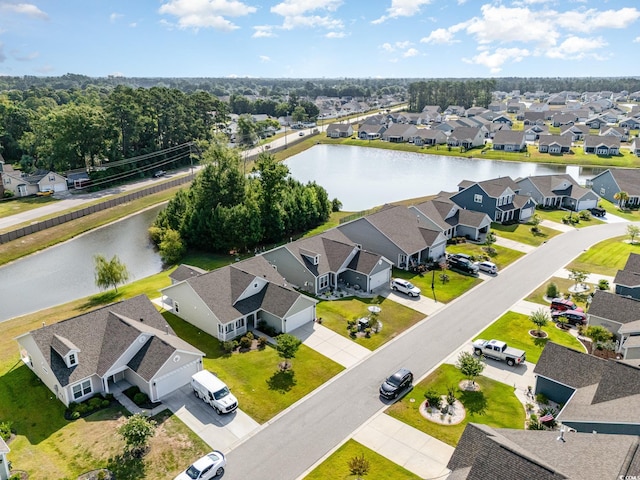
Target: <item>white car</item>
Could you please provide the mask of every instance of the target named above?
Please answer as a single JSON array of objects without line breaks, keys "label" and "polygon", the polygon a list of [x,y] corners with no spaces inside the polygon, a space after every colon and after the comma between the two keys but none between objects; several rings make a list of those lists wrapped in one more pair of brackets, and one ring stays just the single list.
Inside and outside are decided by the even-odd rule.
[{"label": "white car", "polygon": [[392,290],[401,292],[413,297],[419,297],[421,293],[421,290],[410,282],[406,280],[402,279],[392,279],[391,286]]},{"label": "white car", "polygon": [[479,270],[490,274],[497,274],[498,270],[496,265],[494,263],[487,261],[483,261],[481,262],[476,262],[477,267],[478,265]]},{"label": "white car", "polygon": [[188,469],[177,476],[174,480],[210,480],[223,474],[226,461],[224,454],[219,451],[212,451],[198,460],[188,467]]}]

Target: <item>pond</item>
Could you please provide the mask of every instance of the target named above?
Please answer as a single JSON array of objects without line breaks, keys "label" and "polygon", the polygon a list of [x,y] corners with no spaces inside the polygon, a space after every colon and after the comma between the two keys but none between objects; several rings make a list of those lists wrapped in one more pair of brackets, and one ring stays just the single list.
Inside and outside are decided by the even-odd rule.
[{"label": "pond", "polygon": [[463,180],[484,180],[501,176],[509,176],[514,179],[530,175],[569,173],[581,184],[605,169],[586,167],[499,161],[476,158],[464,158],[339,145],[318,145],[290,158],[285,161],[290,170],[292,177],[302,182],[315,181],[328,191],[330,199],[337,198],[342,202],[344,211],[360,211],[390,202],[436,194],[441,191],[458,191],[457,184]]}]

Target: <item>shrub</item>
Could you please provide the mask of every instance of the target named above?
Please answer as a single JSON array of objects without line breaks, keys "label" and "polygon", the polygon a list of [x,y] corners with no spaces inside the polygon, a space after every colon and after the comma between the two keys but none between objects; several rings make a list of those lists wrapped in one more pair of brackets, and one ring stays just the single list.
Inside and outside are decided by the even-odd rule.
[{"label": "shrub", "polygon": [[144,404],[148,403],[149,400],[148,395],[142,392],[137,392],[134,396],[133,400],[136,405],[140,406]]},{"label": "shrub", "polygon": [[140,388],[134,385],[135,386],[132,386],[123,391],[123,392],[127,397],[132,398],[136,393],[140,392]]},{"label": "shrub", "polygon": [[262,349],[263,348],[265,348],[268,342],[266,337],[262,336],[261,335],[258,339],[258,347]]},{"label": "shrub", "polygon": [[600,279],[598,283],[598,289],[601,290],[609,290],[610,287],[609,282],[607,279]]},{"label": "shrub", "polygon": [[556,298],[559,294],[558,286],[553,282],[550,282],[547,286],[546,290],[546,294],[547,298]]},{"label": "shrub", "polygon": [[253,333],[251,332],[247,332],[245,336],[251,340],[255,340],[253,339],[255,338]]},{"label": "shrub", "polygon": [[540,404],[548,404],[548,398],[543,394],[541,393],[537,393],[535,399],[536,397],[536,402]]},{"label": "shrub", "polygon": [[428,403],[428,406],[432,408],[439,409],[440,409],[442,401],[441,397],[442,396],[433,390],[431,389],[426,391],[424,395]]},{"label": "shrub", "polygon": [[232,353],[235,349],[237,345],[237,342],[233,341],[223,341],[221,347],[223,352],[227,354],[228,354]]},{"label": "shrub", "polygon": [[579,218],[582,220],[589,221],[591,218],[591,213],[587,210],[583,210],[579,212]]},{"label": "shrub", "polygon": [[369,327],[366,327],[364,331],[366,338],[370,338],[372,331],[373,330]]},{"label": "shrub", "polygon": [[2,421],[4,422],[0,422],[0,437],[4,440],[8,440],[11,435],[12,431],[11,430],[11,422],[7,421]]},{"label": "shrub", "polygon": [[73,411],[71,414],[71,418],[74,420],[79,419],[81,414],[77,411]]},{"label": "shrub", "polygon": [[100,397],[93,397],[87,402],[91,410],[96,410],[100,408],[101,408],[102,402],[102,398]]},{"label": "shrub", "polygon": [[277,336],[278,332],[273,326],[269,325],[266,321],[262,320],[261,319],[258,323],[258,330],[259,330],[269,336],[273,337]]},{"label": "shrub", "polygon": [[247,336],[243,336],[240,340],[240,348],[243,349],[250,349],[252,344],[252,339]]},{"label": "shrub", "polygon": [[89,409],[88,405],[84,403],[82,403],[77,406],[76,411],[82,414],[88,413]]},{"label": "shrub", "polygon": [[102,399],[104,400],[101,400],[101,408],[108,408],[110,404],[110,401],[106,399]]}]

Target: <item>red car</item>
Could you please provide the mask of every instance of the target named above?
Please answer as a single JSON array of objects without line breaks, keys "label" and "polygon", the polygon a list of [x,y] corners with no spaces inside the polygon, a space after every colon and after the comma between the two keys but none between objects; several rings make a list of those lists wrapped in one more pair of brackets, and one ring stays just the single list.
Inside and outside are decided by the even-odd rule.
[{"label": "red car", "polygon": [[581,310],[566,310],[562,311],[552,311],[551,315],[553,320],[557,321],[559,317],[565,318],[567,323],[575,326],[582,325],[586,325],[587,321],[586,314]]},{"label": "red car", "polygon": [[553,311],[559,311],[572,310],[576,311],[583,312],[583,309],[570,300],[562,298],[554,298],[551,303],[550,309]]}]

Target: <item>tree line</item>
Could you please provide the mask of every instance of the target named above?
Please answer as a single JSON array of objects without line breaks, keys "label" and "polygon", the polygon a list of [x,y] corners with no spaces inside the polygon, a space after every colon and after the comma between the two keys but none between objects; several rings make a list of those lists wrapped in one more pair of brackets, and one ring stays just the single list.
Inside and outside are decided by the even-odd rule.
[{"label": "tree line", "polygon": [[457,81],[445,80],[435,80],[416,82],[409,85],[408,90],[408,95],[409,111],[414,112],[421,112],[426,105],[438,105],[443,112],[449,105],[458,105],[467,108],[474,106],[479,106],[487,108],[492,99],[492,94],[496,87],[496,81],[492,79],[483,79],[481,80],[461,80]]},{"label": "tree line", "polygon": [[311,229],[327,221],[332,210],[341,208],[338,200],[330,201],[325,189],[314,182],[305,185],[291,178],[287,166],[276,161],[273,156],[264,153],[259,156],[251,175],[244,175],[239,152],[214,141],[203,151],[202,160],[205,165],[188,189],[179,191],[158,216],[151,229],[152,238],[159,245],[161,254],[167,263],[175,262],[187,248],[213,252],[227,253],[231,251],[246,252],[266,244],[282,242],[294,234]]}]

